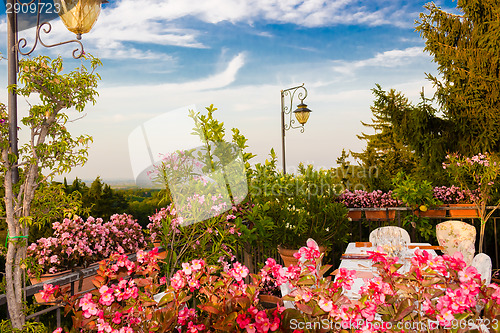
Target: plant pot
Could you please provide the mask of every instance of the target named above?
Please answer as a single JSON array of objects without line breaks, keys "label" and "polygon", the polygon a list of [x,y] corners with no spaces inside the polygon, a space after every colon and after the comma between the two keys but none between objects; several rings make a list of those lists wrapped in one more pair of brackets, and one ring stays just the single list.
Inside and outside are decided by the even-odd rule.
[{"label": "plant pot", "polygon": [[387,210],[383,209],[383,210],[370,210],[365,211],[365,215],[367,219],[376,220],[381,220],[385,219],[394,220],[396,211],[394,210]]},{"label": "plant pot", "polygon": [[352,220],[359,220],[361,219],[362,211],[349,211],[347,215]]},{"label": "plant pot", "polygon": [[[292,265],[297,266],[298,264],[298,259],[297,259],[292,255],[297,252],[298,252],[298,249],[290,249],[284,248],[280,245],[279,247],[278,245],[278,251],[284,263],[284,267],[288,267]],[[321,253],[325,253],[326,249],[325,247],[319,245],[319,249]]]},{"label": "plant pot", "polygon": [[463,207],[474,206],[474,204],[449,204],[450,209],[449,211],[450,217],[463,218],[471,218],[478,217],[478,213],[477,209],[453,209],[453,207]]},{"label": "plant pot", "polygon": [[[51,280],[61,277],[70,273],[71,273],[71,270],[66,270],[61,272],[50,274],[43,274],[38,278],[30,276],[29,278],[32,285],[38,284],[41,283],[47,284]],[[45,302],[42,297],[41,293],[36,293],[34,296],[37,302],[40,303],[51,303],[55,302],[55,299],[52,295],[49,299],[48,302]],[[64,286],[59,286],[62,287]]]},{"label": "plant pot", "polygon": [[[415,215],[422,217],[434,217],[438,218],[439,217],[443,218],[446,217],[446,210],[437,210],[429,209],[426,211],[425,212],[418,209],[416,210],[415,211]],[[443,205],[439,207],[447,207],[447,205]]]}]

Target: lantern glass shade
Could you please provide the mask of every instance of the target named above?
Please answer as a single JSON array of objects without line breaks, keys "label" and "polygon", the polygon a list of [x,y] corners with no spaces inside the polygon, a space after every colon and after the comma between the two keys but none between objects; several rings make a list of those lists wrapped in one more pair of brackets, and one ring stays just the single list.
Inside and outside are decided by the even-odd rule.
[{"label": "lantern glass shade", "polygon": [[302,125],[304,125],[308,120],[311,110],[307,108],[307,105],[303,103],[300,103],[297,108],[294,112],[296,118],[298,122]]},{"label": "lantern glass shade", "polygon": [[60,4],[59,16],[68,30],[78,35],[78,36],[82,34],[87,33],[92,29],[100,13],[102,0],[54,0],[54,2]]}]

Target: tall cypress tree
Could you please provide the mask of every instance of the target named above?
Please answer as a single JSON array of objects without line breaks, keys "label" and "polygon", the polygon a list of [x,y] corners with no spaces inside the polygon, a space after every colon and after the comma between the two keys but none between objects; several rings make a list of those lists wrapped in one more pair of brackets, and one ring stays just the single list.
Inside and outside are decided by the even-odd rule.
[{"label": "tall cypress tree", "polygon": [[441,109],[445,123],[441,123],[440,136],[446,139],[446,150],[470,155],[485,151],[500,151],[500,134],[498,130],[500,123],[500,82],[499,78],[500,60],[500,0],[457,0],[457,8],[463,13],[459,15],[447,13],[433,3],[428,4],[424,7],[430,12],[420,14],[420,21],[416,22],[416,29],[426,41],[425,50],[431,54],[438,65],[439,77],[427,74],[428,79],[437,87],[436,97]]}]

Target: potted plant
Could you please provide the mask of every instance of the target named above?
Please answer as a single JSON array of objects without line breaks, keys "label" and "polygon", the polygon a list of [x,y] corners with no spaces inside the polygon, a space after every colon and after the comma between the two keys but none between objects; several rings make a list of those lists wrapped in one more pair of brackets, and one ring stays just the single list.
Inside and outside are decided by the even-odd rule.
[{"label": "potted plant", "polygon": [[271,155],[272,159],[264,164],[257,164],[250,180],[250,204],[260,213],[256,215],[249,213],[249,219],[256,225],[265,225],[269,239],[277,245],[283,260],[287,260],[286,265],[290,265],[289,259],[296,263],[293,253],[306,244],[307,239],[312,238],[325,250],[331,249],[333,244],[340,244],[347,241],[349,224],[348,223],[346,206],[336,200],[336,195],[330,177],[325,170],[315,170],[310,166],[299,165],[298,174],[286,174],[276,171],[276,156],[272,150]]},{"label": "potted plant", "polygon": [[451,217],[462,218],[471,218],[478,217],[477,209],[452,209],[458,207],[465,207],[474,205],[474,198],[477,197],[477,191],[471,191],[467,189],[462,189],[457,186],[453,185],[449,187],[446,186],[436,187],[433,189],[434,197],[450,207],[449,213]]},{"label": "potted plant", "polygon": [[478,209],[481,221],[479,251],[482,251],[485,227],[486,222],[500,204],[500,202],[495,203],[495,208],[487,213],[486,210],[487,204],[491,197],[492,188],[500,172],[500,159],[498,155],[486,152],[482,154],[481,153],[471,157],[463,156],[457,153],[447,155],[443,166],[455,180],[465,189],[472,191],[477,191],[477,196],[470,197]]},{"label": "potted plant", "polygon": [[[29,266],[28,273],[33,284],[50,280],[80,268],[87,267],[107,257],[113,252],[128,253],[136,252],[145,246],[144,238],[141,227],[131,215],[123,214],[116,214],[111,217],[110,221],[103,223],[103,219],[90,217],[85,221],[80,217],[76,216],[71,219],[66,218],[61,222],[56,222],[51,226],[54,230],[52,237],[38,239],[27,248],[27,255]],[[86,290],[92,287],[91,277],[83,279],[83,283],[78,285],[78,291]],[[35,296],[39,300],[40,296]]]},{"label": "potted plant", "polygon": [[379,210],[366,210],[365,215],[367,219],[391,219],[391,220],[395,219],[395,210],[389,210],[388,207],[396,207],[400,205],[399,201],[393,198],[392,191],[384,192],[380,190],[374,190],[374,191],[366,193],[366,204],[367,208],[382,208]]},{"label": "potted plant", "polygon": [[[347,208],[361,208],[366,207],[367,203],[367,192],[363,190],[356,190],[352,191],[348,190],[344,190],[338,197],[338,201],[344,203]],[[352,211],[350,209],[347,216],[353,220],[357,220],[361,219],[362,211],[358,210]]]},{"label": "potted plant", "polygon": [[429,210],[429,207],[433,207],[443,204],[439,200],[435,198],[433,188],[430,182],[425,180],[421,181],[417,181],[400,171],[392,180],[394,186],[393,197],[404,203],[407,207],[411,208],[415,215],[421,216],[446,217],[446,210]]}]

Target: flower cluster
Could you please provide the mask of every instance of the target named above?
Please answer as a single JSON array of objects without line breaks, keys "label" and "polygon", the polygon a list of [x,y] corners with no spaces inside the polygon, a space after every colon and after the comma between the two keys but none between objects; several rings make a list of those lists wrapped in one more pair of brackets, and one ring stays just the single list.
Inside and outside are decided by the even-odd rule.
[{"label": "flower cluster", "polygon": [[[208,265],[202,260],[193,260],[182,264],[182,268],[165,285],[165,279],[158,279],[157,251],[141,252],[137,264],[129,262],[125,256],[117,254],[101,264],[98,278],[95,282],[99,289],[80,298],[69,298],[68,305],[75,315],[74,322],[76,327],[83,328],[88,332],[108,333],[149,332],[161,328],[165,331],[192,332],[226,331],[237,332],[286,332],[293,326],[298,327],[300,323],[314,327],[322,327],[321,323],[337,323],[330,331],[339,331],[343,328],[350,328],[354,332],[394,332],[402,329],[388,328],[386,324],[401,322],[404,328],[406,323],[419,322],[431,322],[443,329],[451,329],[455,321],[476,322],[485,319],[493,320],[500,318],[500,287],[494,284],[485,285],[475,268],[467,267],[459,253],[454,256],[433,256],[426,251],[417,250],[411,260],[409,271],[401,273],[399,260],[379,251],[369,252],[379,276],[364,280],[365,284],[361,287],[359,300],[353,301],[346,297],[345,291],[351,289],[357,272],[340,269],[333,280],[323,276],[328,267],[316,268],[321,255],[317,254],[317,246],[311,243],[299,251],[301,258],[298,265],[284,268],[271,259],[266,260],[266,266],[254,277],[255,284],[246,284],[244,280],[249,271],[242,265],[236,262],[225,272],[219,267]],[[295,307],[286,309],[278,305],[276,309],[264,310],[258,303],[259,281],[272,280],[291,285],[291,292],[282,299],[294,302]],[[43,291],[45,298],[60,291],[48,284]],[[165,290],[162,298],[158,302],[152,299],[162,285]],[[120,278],[120,273],[133,274],[129,281]],[[406,329],[405,332],[418,332],[421,328]]]},{"label": "flower cluster", "polygon": [[54,231],[52,237],[42,238],[28,246],[27,252],[28,256],[34,263],[30,273],[54,273],[80,266],[86,267],[91,263],[107,258],[113,252],[117,251],[123,253],[137,251],[145,246],[144,238],[140,225],[129,215],[124,214],[120,215],[114,214],[109,222],[103,223],[103,219],[90,217],[85,221],[80,217],[76,216],[72,219],[67,218],[60,222],[53,223],[52,227]]},{"label": "flower cluster", "polygon": [[346,190],[340,194],[339,201],[344,203],[347,207],[354,208],[374,208],[395,207],[400,206],[402,203],[392,197],[392,191],[386,192],[379,190],[369,192],[362,190],[356,190],[353,192]]},{"label": "flower cluster", "polygon": [[[193,195],[187,199],[188,204],[179,209],[174,203],[150,216],[150,222],[147,227],[150,235],[150,240],[154,243],[160,243],[169,249],[166,255],[165,261],[170,263],[165,267],[167,276],[171,277],[175,271],[181,268],[181,263],[189,261],[203,256],[208,264],[222,263],[224,267],[236,259],[234,252],[236,245],[240,241],[241,231],[236,222],[242,220],[234,215],[237,211],[236,206],[226,212],[226,204],[221,196],[215,196]],[[195,219],[198,223],[186,223]],[[210,217],[203,216],[210,211]],[[206,212],[198,215],[200,210]]]},{"label": "flower cluster", "polygon": [[446,204],[471,203],[476,199],[478,194],[477,191],[471,191],[466,189],[462,189],[454,185],[449,187],[445,186],[435,187],[433,189],[433,194],[434,198]]},{"label": "flower cluster", "polygon": [[280,319],[278,315],[278,309],[275,309],[271,321],[266,311],[257,309],[255,306],[251,306],[245,313],[240,313],[236,319],[236,321],[239,327],[247,332],[270,332],[277,331],[280,326]]},{"label": "flower cluster", "polygon": [[[137,263],[130,261],[126,255],[116,253],[111,255],[109,259],[101,262],[94,283],[98,289],[91,293],[87,293],[80,298],[81,295],[70,296],[59,293],[55,290],[50,289],[58,299],[64,301],[74,313],[73,322],[76,327],[83,328],[88,332],[111,333],[127,333],[156,331],[159,326],[153,315],[158,308],[158,304],[152,298],[158,291],[159,285],[157,277],[159,269],[157,262],[158,251],[153,250],[148,252],[139,251]],[[126,275],[135,277],[128,280],[124,279]],[[47,297],[53,295],[48,290]]]}]

